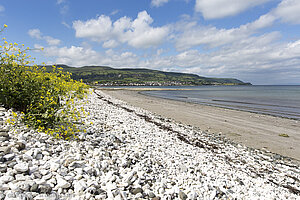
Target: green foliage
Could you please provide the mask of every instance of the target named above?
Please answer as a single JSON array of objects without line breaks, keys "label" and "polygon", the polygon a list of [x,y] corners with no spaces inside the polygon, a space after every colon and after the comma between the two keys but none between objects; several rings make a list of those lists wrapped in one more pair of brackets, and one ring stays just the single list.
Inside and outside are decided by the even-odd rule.
[{"label": "green foliage", "polygon": [[[64,71],[72,73],[72,78],[76,80],[82,79],[84,82],[88,82],[92,83],[97,81],[100,84],[105,84],[105,83],[117,85],[120,84],[128,84],[132,83],[145,84],[153,82],[158,83],[164,84],[183,85],[201,85],[224,84],[232,85],[239,84],[246,84],[241,81],[236,79],[224,78],[223,79],[217,78],[211,78],[201,77],[197,75],[184,73],[166,72],[156,70],[142,69],[116,69],[108,67],[96,66],[71,67],[64,65],[60,65]],[[50,65],[47,70],[51,70]]]},{"label": "green foliage", "polygon": [[83,98],[88,88],[84,83],[71,79],[71,74],[68,72],[63,72],[61,68],[57,69],[54,65],[51,71],[46,71],[46,67],[40,67],[36,65],[32,65],[33,61],[30,61],[30,56],[25,55],[30,49],[25,49],[23,44],[20,48],[18,44],[8,43],[3,37],[3,45],[0,46],[0,103],[9,108],[13,108],[22,113],[22,118],[26,124],[59,138],[68,139],[75,137],[76,133],[80,131],[75,122],[80,122],[80,116],[85,113],[83,109],[76,109],[76,105],[75,100]]}]

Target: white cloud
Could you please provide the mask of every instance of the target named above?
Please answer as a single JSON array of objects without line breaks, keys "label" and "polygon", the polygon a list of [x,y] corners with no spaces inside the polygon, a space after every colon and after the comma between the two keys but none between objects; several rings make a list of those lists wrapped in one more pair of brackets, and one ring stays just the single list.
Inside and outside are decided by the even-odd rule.
[{"label": "white cloud", "polygon": [[61,41],[58,39],[53,38],[49,36],[43,36],[43,35],[39,29],[30,29],[28,32],[29,36],[36,39],[40,40],[44,40],[49,44],[47,45],[54,46],[59,45]]},{"label": "white cloud", "polygon": [[61,4],[66,2],[68,0],[57,0],[57,4]]},{"label": "white cloud", "polygon": [[109,41],[105,41],[102,46],[104,47],[102,48],[114,48],[118,46],[119,45],[118,42],[117,42],[114,40],[107,40]]},{"label": "white cloud", "polygon": [[299,24],[300,24],[300,1],[298,0],[283,0],[273,12],[273,14],[279,18],[284,22]]},{"label": "white cloud", "polygon": [[70,29],[71,27],[69,24],[64,21],[63,20],[62,25],[63,25],[68,28]]},{"label": "white cloud", "polygon": [[164,41],[168,35],[169,31],[169,27],[151,27],[150,24],[154,21],[146,11],[141,11],[138,15],[136,19],[132,20],[127,17],[123,17],[114,22],[113,23],[109,16],[102,15],[95,19],[91,19],[87,21],[82,21],[78,20],[73,22],[73,27],[76,32],[76,37],[87,38],[99,42],[104,42],[104,47],[112,41],[119,43],[126,43],[131,46],[137,48],[147,48],[159,45]]},{"label": "white cloud", "polygon": [[196,0],[195,10],[202,13],[203,17],[206,19],[214,19],[226,17],[235,15],[240,13],[252,7],[254,7],[265,3],[272,0]]},{"label": "white cloud", "polygon": [[159,7],[168,2],[170,0],[152,0],[151,3],[152,6]]},{"label": "white cloud", "polygon": [[121,11],[117,9],[115,10],[114,10],[109,14],[111,15],[115,15],[119,13]]},{"label": "white cloud", "polygon": [[133,66],[138,62],[138,58],[135,54],[131,52],[127,52],[117,53],[110,49],[105,52],[100,53],[95,51],[90,48],[86,48],[78,46],[64,47],[58,48],[60,47],[51,46],[53,47],[47,47],[43,52],[45,56],[50,57],[56,57],[55,63],[64,64],[77,67],[88,65],[99,65],[103,66],[103,65],[115,67],[124,67]]},{"label": "white cloud", "polygon": [[42,39],[42,34],[39,29],[30,29],[28,32],[29,35],[33,38],[38,39]]},{"label": "white cloud", "polygon": [[1,5],[0,6],[0,13],[5,11],[5,7]]},{"label": "white cloud", "polygon": [[53,38],[49,36],[44,36],[44,38],[46,41],[50,46],[54,46],[59,45],[61,41],[58,39]]}]

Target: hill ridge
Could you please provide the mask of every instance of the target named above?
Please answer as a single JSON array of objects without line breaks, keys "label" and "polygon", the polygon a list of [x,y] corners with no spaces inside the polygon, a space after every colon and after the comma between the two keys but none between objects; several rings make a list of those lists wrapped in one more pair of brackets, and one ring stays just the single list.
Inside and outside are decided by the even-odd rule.
[{"label": "hill ridge", "polygon": [[[72,79],[78,80],[82,79],[85,83],[96,83],[102,85],[109,85],[113,86],[118,85],[159,85],[163,86],[170,85],[250,85],[250,83],[246,83],[238,79],[232,78],[217,78],[205,77],[190,73],[172,72],[168,72],[159,70],[143,68],[114,68],[107,66],[102,66],[90,65],[79,67],[74,67],[62,64],[57,64],[56,67],[62,67],[64,71],[72,72]],[[51,66],[46,66],[48,70],[51,70]]]}]

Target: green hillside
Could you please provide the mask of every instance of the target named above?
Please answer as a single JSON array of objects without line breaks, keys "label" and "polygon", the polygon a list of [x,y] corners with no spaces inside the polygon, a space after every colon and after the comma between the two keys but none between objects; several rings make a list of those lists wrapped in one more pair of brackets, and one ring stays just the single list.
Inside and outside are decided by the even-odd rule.
[{"label": "green hillside", "polygon": [[[70,67],[66,65],[57,65],[57,67],[62,67],[66,71],[72,73],[72,78],[76,80],[82,79],[84,82],[91,83],[97,82],[103,85],[201,85],[224,84],[229,84],[240,85],[247,84],[237,79],[227,78],[211,78],[203,77],[193,74],[171,72],[167,72],[156,70],[133,68],[129,68],[117,69],[109,67],[101,66]],[[51,68],[50,66],[46,67],[50,70]]]}]

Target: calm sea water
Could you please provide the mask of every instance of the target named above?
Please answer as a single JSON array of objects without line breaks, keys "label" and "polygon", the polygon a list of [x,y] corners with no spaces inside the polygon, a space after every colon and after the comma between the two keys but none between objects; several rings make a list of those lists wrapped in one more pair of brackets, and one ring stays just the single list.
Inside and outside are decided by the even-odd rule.
[{"label": "calm sea water", "polygon": [[191,86],[189,87],[162,87],[165,88],[186,88],[192,90],[176,90],[148,91],[141,92],[144,94],[157,97],[181,101],[221,107],[266,114],[283,117],[291,118],[300,120],[300,86]]}]

